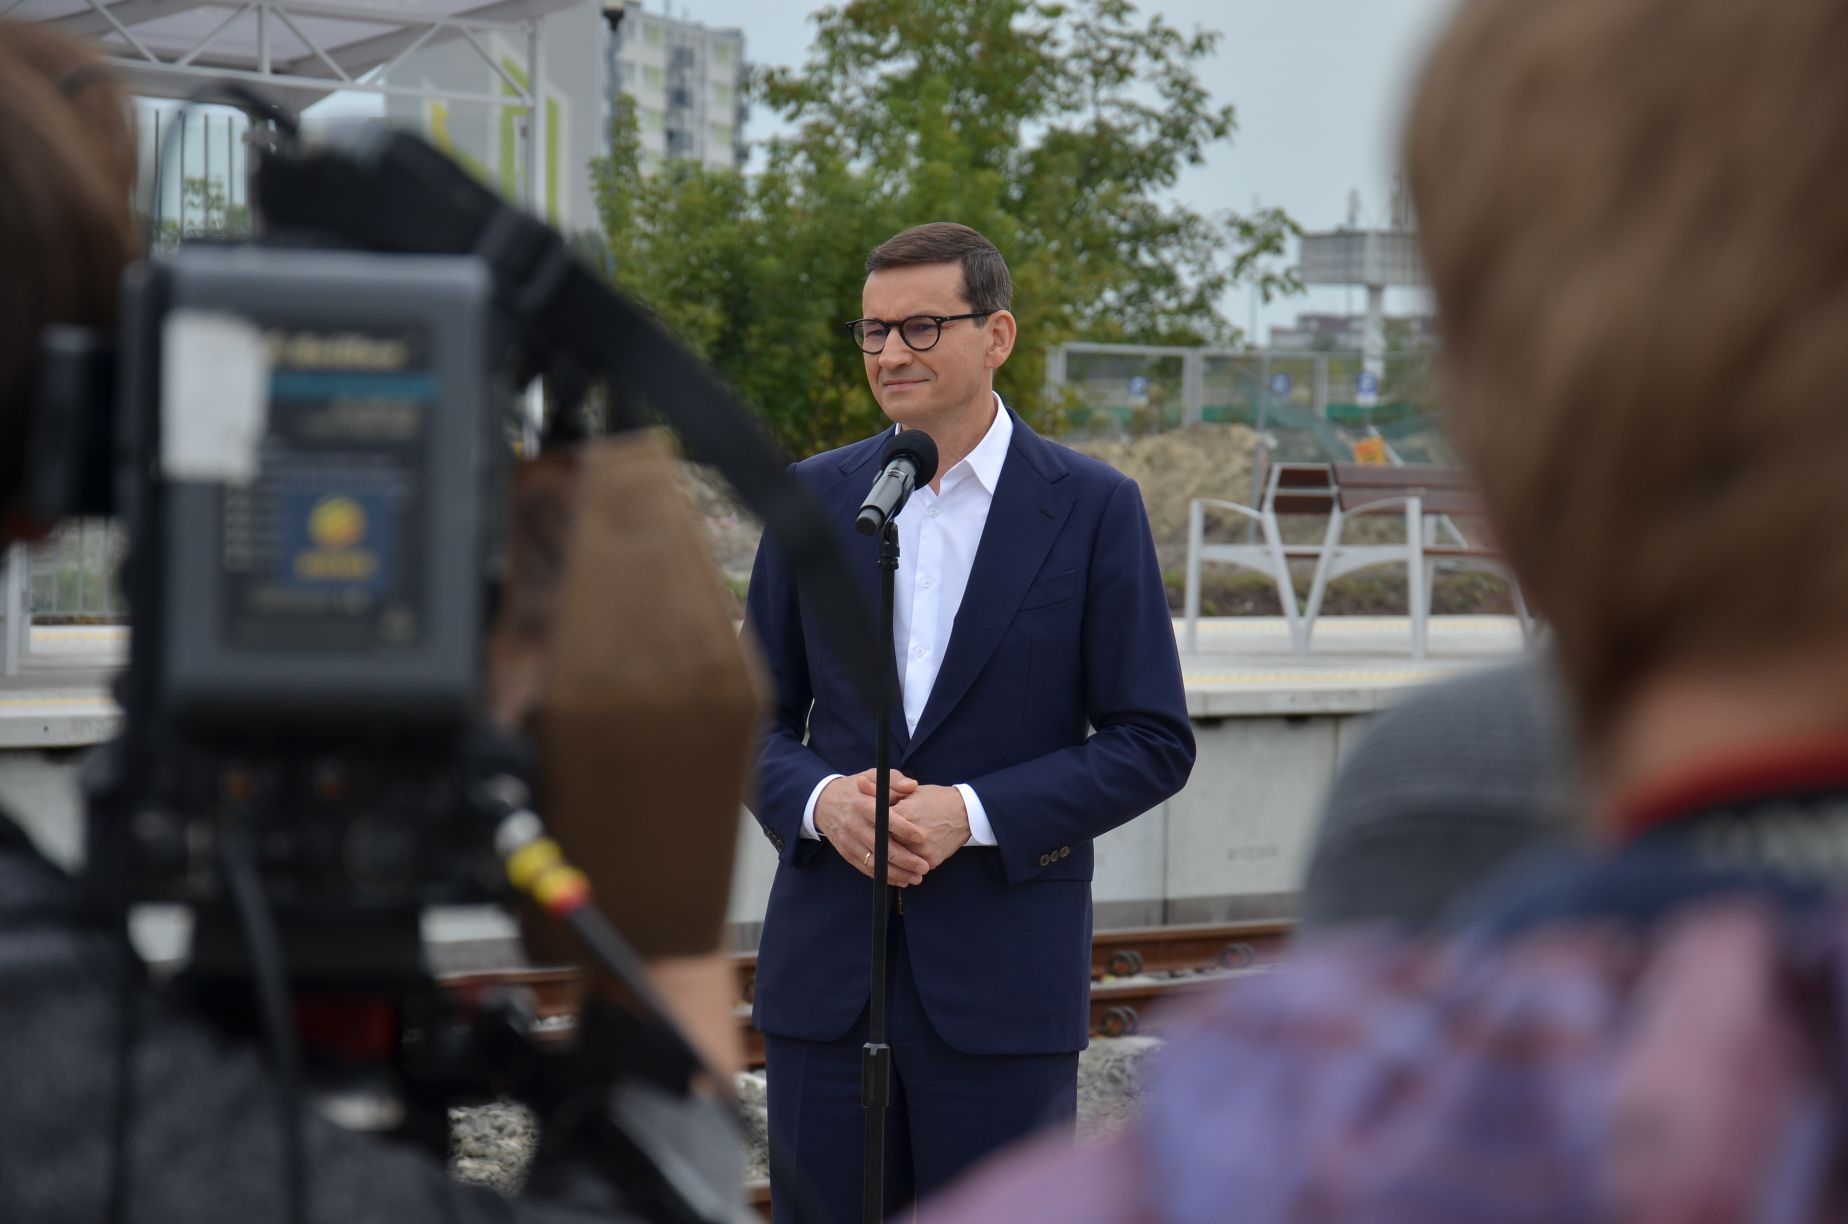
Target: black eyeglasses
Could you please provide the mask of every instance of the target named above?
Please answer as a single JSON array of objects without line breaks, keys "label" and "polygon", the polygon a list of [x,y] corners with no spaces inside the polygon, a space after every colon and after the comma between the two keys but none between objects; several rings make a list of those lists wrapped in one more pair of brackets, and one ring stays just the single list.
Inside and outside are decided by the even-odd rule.
[{"label": "black eyeglasses", "polygon": [[957,320],[987,318],[993,311],[977,311],[949,316],[915,315],[898,322],[870,318],[855,320],[844,325],[862,352],[875,355],[882,352],[889,334],[895,327],[908,347],[917,352],[928,351],[940,341],[943,323]]}]

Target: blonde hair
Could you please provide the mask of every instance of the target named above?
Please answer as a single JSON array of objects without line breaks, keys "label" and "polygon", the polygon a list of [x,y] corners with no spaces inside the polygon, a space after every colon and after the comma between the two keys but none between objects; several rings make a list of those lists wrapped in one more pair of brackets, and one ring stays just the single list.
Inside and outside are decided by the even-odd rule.
[{"label": "blonde hair", "polygon": [[1848,634],[1848,118],[1848,7],[1837,0],[1468,0],[1434,52],[1417,93],[1407,133],[1407,164],[1445,338],[1444,368],[1456,442],[1478,474],[1501,541],[1527,590],[1556,628],[1559,657],[1586,732],[1595,733],[1644,678],[1668,662],[1729,661]]},{"label": "blonde hair", "polygon": [[50,323],[107,324],[115,318],[118,279],[135,252],[136,229],[131,198],[135,169],[134,141],[124,97],[98,57],[81,44],[38,26],[0,22],[0,250],[6,254],[0,274],[0,510],[15,496],[21,477],[38,334]]}]

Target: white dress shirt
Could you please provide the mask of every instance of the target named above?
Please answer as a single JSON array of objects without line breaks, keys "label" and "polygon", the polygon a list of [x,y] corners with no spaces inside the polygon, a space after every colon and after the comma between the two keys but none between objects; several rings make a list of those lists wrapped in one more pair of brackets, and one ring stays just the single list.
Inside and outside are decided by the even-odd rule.
[{"label": "white dress shirt", "polygon": [[[979,444],[964,458],[940,476],[938,491],[926,485],[915,490],[897,518],[900,553],[894,596],[894,649],[902,684],[903,710],[909,732],[915,732],[937,677],[965,591],[1013,433],[1012,419],[997,393],[995,419]],[[959,783],[971,831],[964,845],[997,845],[992,826],[979,797],[970,785]],[[814,826],[814,809],[823,789],[842,774],[832,774],[818,783],[809,797],[803,814],[802,837],[820,838]]]}]

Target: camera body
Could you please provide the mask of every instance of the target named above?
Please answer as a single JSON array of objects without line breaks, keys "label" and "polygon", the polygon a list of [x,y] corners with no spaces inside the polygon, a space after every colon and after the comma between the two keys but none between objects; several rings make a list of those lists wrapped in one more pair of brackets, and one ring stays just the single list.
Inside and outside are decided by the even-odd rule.
[{"label": "camera body", "polygon": [[233,829],[253,848],[271,903],[285,922],[361,917],[485,899],[497,893],[487,831],[468,815],[466,746],[483,688],[483,643],[502,566],[514,413],[490,274],[479,258],[246,245],[193,245],[138,267],[126,280],[113,421],[114,493],[132,540],[124,579],[136,621],[122,701],[136,730],[101,775],[123,783],[119,801],[91,803],[91,878],[114,904],[167,900],[209,909],[223,901],[218,840]]},{"label": "camera body", "polygon": [[415,734],[464,724],[479,698],[480,641],[488,613],[485,581],[499,572],[508,447],[500,426],[510,403],[491,360],[492,287],[484,266],[471,258],[232,246],[184,248],[129,287],[129,325],[160,348],[135,354],[127,365],[127,414],[160,430],[137,449],[157,453],[167,496],[159,528],[162,712],[191,727],[237,737],[282,723]]}]

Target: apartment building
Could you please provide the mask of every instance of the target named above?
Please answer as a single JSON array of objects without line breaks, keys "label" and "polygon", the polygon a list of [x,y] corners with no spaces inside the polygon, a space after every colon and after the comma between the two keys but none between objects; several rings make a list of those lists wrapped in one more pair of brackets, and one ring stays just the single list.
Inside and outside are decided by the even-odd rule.
[{"label": "apartment building", "polygon": [[672,15],[670,5],[661,10],[630,0],[618,25],[608,33],[607,58],[608,101],[612,106],[618,94],[627,94],[635,101],[643,169],[652,170],[671,160],[695,161],[709,168],[742,167],[748,155],[743,133],[748,113],[744,92],[747,71],[743,32],[736,29],[710,29],[694,21]]}]

